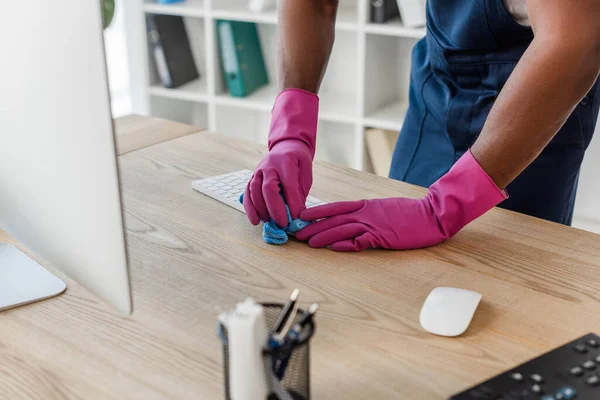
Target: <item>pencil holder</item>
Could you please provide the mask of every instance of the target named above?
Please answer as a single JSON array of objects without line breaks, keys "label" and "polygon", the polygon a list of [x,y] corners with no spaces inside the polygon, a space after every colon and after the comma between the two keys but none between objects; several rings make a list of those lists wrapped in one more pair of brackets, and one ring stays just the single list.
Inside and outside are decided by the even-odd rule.
[{"label": "pencil holder", "polygon": [[[271,387],[271,392],[266,400],[310,400],[310,392],[309,343],[314,331],[314,323],[311,322],[304,327],[297,342],[292,344],[285,344],[278,347],[266,346],[263,353],[267,359],[265,365],[266,373],[280,382],[279,391]],[[231,400],[229,382],[229,356],[227,336],[227,328],[219,322],[219,335],[223,344],[223,357],[225,389],[225,399]],[[268,332],[272,330],[284,305],[277,303],[262,303],[265,320]],[[277,378],[273,373],[273,368],[280,365],[282,361],[287,359],[282,378]],[[295,317],[294,323],[304,311],[299,309]],[[285,392],[281,394],[281,388]]]}]

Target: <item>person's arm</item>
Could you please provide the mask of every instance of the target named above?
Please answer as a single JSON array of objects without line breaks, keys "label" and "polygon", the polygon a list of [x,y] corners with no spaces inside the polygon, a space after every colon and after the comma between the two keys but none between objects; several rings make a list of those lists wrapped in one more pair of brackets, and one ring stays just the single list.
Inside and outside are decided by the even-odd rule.
[{"label": "person's arm", "polygon": [[517,65],[497,99],[488,117],[481,133],[471,150],[476,160],[500,188],[504,188],[532,162],[561,128],[579,102],[591,88],[600,73],[600,0],[580,0],[575,3],[562,0],[527,0],[529,19],[535,34],[533,41]]},{"label": "person's arm", "polygon": [[319,101],[317,94],[332,50],[338,0],[280,0],[279,7],[278,79],[281,91],[274,103],[268,141],[269,152],[257,167],[246,189],[243,200],[244,208],[251,223],[257,225],[261,220],[265,222],[272,219],[281,227],[288,226],[287,204],[292,219],[296,219],[305,207],[305,202],[312,184],[312,162],[315,155]]},{"label": "person's arm", "polygon": [[281,0],[279,4],[278,51],[278,60],[279,64],[278,77],[280,89],[295,88],[317,93],[319,89],[333,47],[335,31],[335,21],[338,4],[338,0]]},{"label": "person's arm", "polygon": [[306,221],[317,221],[295,234],[299,240],[307,240],[311,247],[330,247],[337,251],[358,251],[369,248],[410,249],[434,245],[451,237],[466,225],[483,214],[506,198],[506,192],[499,189],[505,187],[534,160],[559,130],[598,77],[600,70],[600,0],[581,0],[575,3],[562,0],[526,0],[535,37],[505,85],[489,115],[482,131],[474,146],[461,157],[450,170],[429,188],[426,196],[422,199],[392,198],[333,203],[304,210],[299,216]]}]

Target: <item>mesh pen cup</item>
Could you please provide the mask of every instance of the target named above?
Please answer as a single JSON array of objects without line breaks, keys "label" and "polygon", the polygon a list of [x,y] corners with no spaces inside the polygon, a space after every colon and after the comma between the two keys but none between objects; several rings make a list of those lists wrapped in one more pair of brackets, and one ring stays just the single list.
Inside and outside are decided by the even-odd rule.
[{"label": "mesh pen cup", "polygon": [[[279,395],[273,389],[266,400],[310,400],[310,394],[309,343],[314,331],[314,323],[305,325],[300,335],[300,340],[293,344],[283,345],[277,348],[270,346],[265,347],[263,353],[267,360],[265,367],[271,374],[274,365],[280,365],[281,360],[288,360],[284,372],[280,379],[275,378],[280,382],[279,389],[283,389],[286,393]],[[229,352],[227,330],[225,326],[219,323],[219,335],[223,344],[223,354],[225,398],[231,400],[229,381]],[[267,330],[272,330],[284,305],[277,303],[262,303]],[[294,322],[298,320],[303,311],[298,309]]]}]

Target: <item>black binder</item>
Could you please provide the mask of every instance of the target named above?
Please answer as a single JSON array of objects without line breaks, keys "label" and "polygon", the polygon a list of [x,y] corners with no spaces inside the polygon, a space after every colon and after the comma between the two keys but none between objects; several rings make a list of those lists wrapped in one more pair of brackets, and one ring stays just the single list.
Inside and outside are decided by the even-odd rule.
[{"label": "black binder", "polygon": [[147,24],[148,36],[152,49],[158,74],[163,85],[168,88],[176,88],[200,77],[195,64],[183,19],[181,16],[177,16],[148,14],[147,19]]},{"label": "black binder", "polygon": [[397,0],[370,0],[371,8],[371,15],[370,13],[372,23],[384,23],[391,19],[395,17],[399,17],[400,15],[398,7]]}]

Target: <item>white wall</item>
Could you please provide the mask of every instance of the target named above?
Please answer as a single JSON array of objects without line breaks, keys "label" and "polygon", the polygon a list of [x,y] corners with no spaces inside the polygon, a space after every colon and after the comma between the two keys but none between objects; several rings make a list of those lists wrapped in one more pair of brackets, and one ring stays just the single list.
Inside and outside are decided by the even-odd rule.
[{"label": "white wall", "polygon": [[600,171],[600,125],[598,123],[595,134],[590,146],[587,151],[583,164],[581,172],[574,217],[573,226],[595,232],[600,234],[600,188],[598,176],[598,171]]}]

